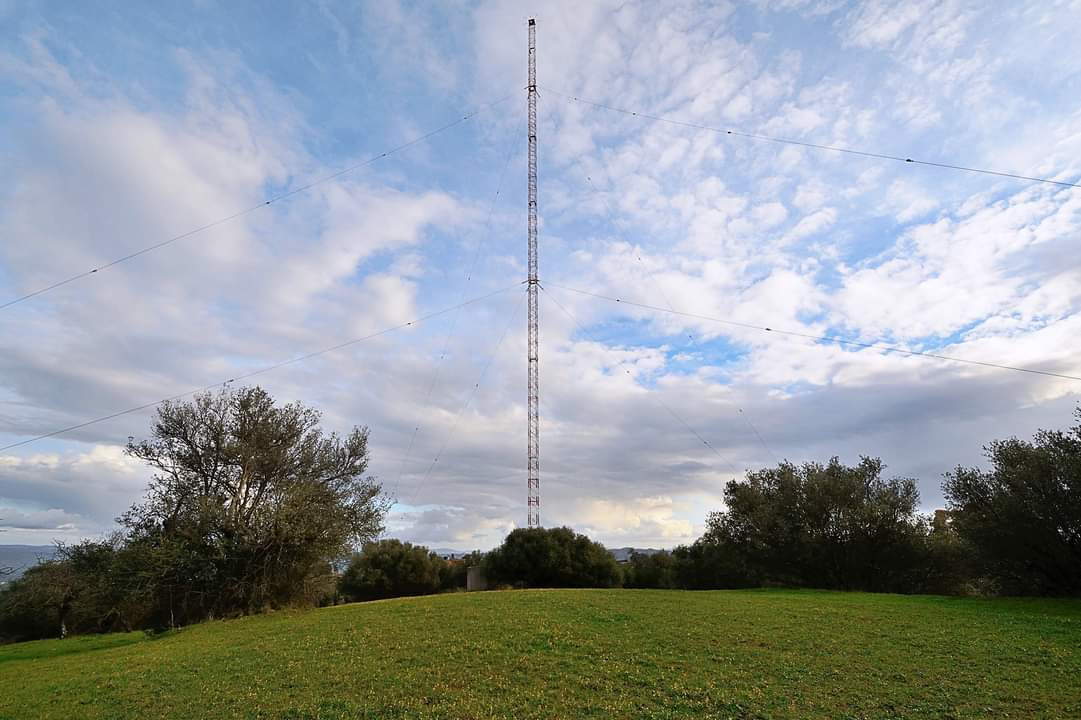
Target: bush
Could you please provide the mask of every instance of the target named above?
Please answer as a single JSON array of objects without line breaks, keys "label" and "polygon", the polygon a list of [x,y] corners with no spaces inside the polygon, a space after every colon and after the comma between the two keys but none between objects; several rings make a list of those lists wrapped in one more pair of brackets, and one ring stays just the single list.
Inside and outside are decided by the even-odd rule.
[{"label": "bush", "polygon": [[989,585],[976,581],[972,547],[958,536],[945,511],[937,511],[935,520],[924,540],[922,558],[920,563],[921,573],[913,583],[912,592],[947,595],[980,595],[991,594]]},{"label": "bush", "polygon": [[481,565],[484,557],[483,553],[475,551],[457,560],[444,561],[442,567],[440,575],[440,590],[445,591],[452,591],[467,588],[468,568]]},{"label": "bush", "polygon": [[341,595],[348,601],[370,600],[404,596],[424,595],[438,592],[450,582],[456,582],[452,572],[448,572],[448,563],[425,547],[417,546],[394,539],[389,539],[365,544],[361,552],[355,556],[341,577],[339,588]]},{"label": "bush", "polygon": [[510,584],[521,587],[618,587],[622,579],[619,566],[604,546],[566,527],[549,529],[537,528],[520,528],[511,532],[500,546],[486,556],[484,564],[485,572],[490,582],[496,584]]},{"label": "bush", "polygon": [[115,536],[103,542],[85,541],[72,546],[59,545],[53,558],[30,568],[21,578],[11,583],[0,595],[0,639],[18,640],[115,630],[130,630],[144,622],[149,613],[145,596],[138,591],[143,582],[129,564],[132,555],[119,536]]}]

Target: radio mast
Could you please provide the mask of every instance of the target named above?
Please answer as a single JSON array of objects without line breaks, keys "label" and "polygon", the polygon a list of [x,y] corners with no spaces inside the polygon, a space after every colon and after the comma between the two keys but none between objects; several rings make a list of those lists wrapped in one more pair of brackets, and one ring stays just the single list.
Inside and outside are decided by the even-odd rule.
[{"label": "radio mast", "polygon": [[530,18],[528,22],[528,289],[528,461],[527,480],[528,528],[540,527],[539,456],[539,376],[538,337],[538,273],[537,238],[537,162],[536,101],[537,95],[535,53],[535,19]]}]

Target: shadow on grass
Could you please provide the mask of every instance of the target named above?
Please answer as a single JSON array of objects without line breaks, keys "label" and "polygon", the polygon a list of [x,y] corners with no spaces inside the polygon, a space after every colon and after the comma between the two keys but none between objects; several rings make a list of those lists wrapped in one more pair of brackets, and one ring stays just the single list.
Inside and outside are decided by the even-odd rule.
[{"label": "shadow on grass", "polygon": [[88,653],[131,645],[144,642],[150,642],[174,635],[174,632],[165,632],[149,636],[140,630],[128,633],[111,633],[99,635],[76,636],[62,640],[57,639],[32,641],[4,645],[0,645],[0,664],[9,662],[53,658],[69,655]]}]

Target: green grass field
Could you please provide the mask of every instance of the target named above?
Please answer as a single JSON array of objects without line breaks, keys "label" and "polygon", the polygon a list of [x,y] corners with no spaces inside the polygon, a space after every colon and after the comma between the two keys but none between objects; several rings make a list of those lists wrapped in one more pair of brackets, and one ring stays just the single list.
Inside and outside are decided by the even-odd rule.
[{"label": "green grass field", "polygon": [[149,639],[138,633],[0,646],[0,717],[9,718],[612,718],[1081,718],[1081,601],[987,600],[791,591],[728,591],[539,590],[446,595],[403,599],[210,623]]}]

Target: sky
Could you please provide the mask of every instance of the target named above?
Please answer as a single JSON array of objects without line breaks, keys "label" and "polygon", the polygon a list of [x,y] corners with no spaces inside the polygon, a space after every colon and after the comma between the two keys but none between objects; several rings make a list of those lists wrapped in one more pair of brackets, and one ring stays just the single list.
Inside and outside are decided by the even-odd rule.
[{"label": "sky", "polygon": [[[614,302],[597,295],[723,320],[1076,376],[1081,374],[1081,189],[761,141],[700,126],[1078,183],[1081,177],[1081,2],[759,0],[751,2],[309,2],[43,3],[2,1],[0,13],[0,304],[207,225],[212,226],[0,310],[0,447],[207,386],[355,339],[368,339],[251,377],[278,399],[317,407],[327,431],[370,428],[371,473],[394,500],[385,534],[436,547],[489,549],[526,519],[526,22],[537,18],[540,301],[541,522],[569,526],[611,546],[668,547],[693,541],[723,502],[724,483],[777,462],[882,457],[887,475],[916,478],[924,511],[943,506],[941,476],[957,466],[983,466],[986,442],[1073,424],[1081,381],[829,343]],[[122,452],[129,437],[146,438],[155,414],[152,406],[0,452],[0,543],[46,544],[101,536],[144,491],[150,472]]]}]

